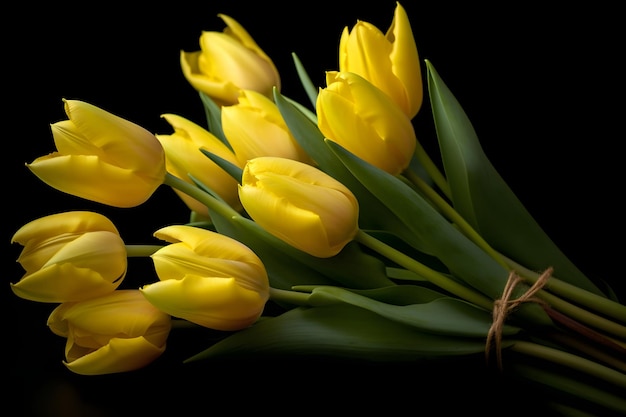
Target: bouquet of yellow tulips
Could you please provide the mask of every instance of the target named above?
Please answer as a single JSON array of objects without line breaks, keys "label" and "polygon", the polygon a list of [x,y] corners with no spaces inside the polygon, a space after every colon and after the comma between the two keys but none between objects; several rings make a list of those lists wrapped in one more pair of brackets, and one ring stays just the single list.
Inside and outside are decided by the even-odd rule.
[{"label": "bouquet of yellow tulips", "polygon": [[[223,338],[183,361],[189,364],[229,358],[296,357],[307,356],[393,362],[485,355],[485,366],[511,373],[552,394],[551,408],[564,416],[585,413],[626,414],[626,307],[607,283],[589,279],[567,258],[532,217],[487,158],[467,115],[430,60],[421,61],[407,14],[398,2],[386,32],[363,20],[340,34],[338,70],[326,72],[326,86],[316,87],[296,53],[292,59],[309,102],[304,104],[281,94],[281,79],[273,61],[234,18],[221,14],[226,30],[202,32],[199,51],[180,53],[182,75],[197,92],[207,117],[202,123],[171,112],[162,115],[172,132],[157,134],[86,101],[63,99],[67,119],[51,125],[56,151],[26,164],[35,176],[61,192],[112,207],[133,208],[145,203],[161,185],[171,187],[190,211],[189,223],[164,225],[153,233],[159,244],[132,244],[123,240],[115,223],[95,211],[68,211],[35,219],[16,230],[12,241],[24,247],[18,260],[26,273],[10,287],[22,299],[55,304],[47,320],[51,332],[67,339],[64,364],[75,374],[98,375],[133,371],[148,366],[164,353],[173,328],[205,328],[224,332]],[[434,160],[421,144],[412,121],[428,99],[441,154]],[[156,273],[138,288],[125,285],[129,258],[150,257]]]}]

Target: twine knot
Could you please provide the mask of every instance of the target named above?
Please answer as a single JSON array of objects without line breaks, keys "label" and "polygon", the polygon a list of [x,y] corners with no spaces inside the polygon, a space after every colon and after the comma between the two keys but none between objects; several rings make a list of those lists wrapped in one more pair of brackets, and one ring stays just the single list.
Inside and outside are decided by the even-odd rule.
[{"label": "twine knot", "polygon": [[501,298],[494,301],[493,310],[493,321],[487,335],[485,354],[488,362],[492,347],[495,348],[495,352],[497,360],[498,368],[502,370],[502,355],[501,351],[502,337],[502,329],[507,317],[517,308],[522,304],[528,302],[532,302],[545,305],[544,301],[536,297],[535,294],[544,287],[551,275],[554,268],[549,267],[528,290],[518,298],[510,299],[516,286],[524,280],[514,271],[511,271],[503,291]]}]

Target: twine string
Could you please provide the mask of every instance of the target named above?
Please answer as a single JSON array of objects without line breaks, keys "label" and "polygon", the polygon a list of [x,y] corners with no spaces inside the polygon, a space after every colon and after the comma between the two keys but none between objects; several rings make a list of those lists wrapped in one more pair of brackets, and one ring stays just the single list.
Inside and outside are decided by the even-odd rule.
[{"label": "twine string", "polygon": [[545,305],[544,301],[536,297],[535,294],[544,287],[551,275],[553,270],[550,266],[529,289],[518,298],[511,299],[514,290],[519,283],[523,281],[521,277],[514,271],[511,271],[503,291],[501,298],[494,301],[492,316],[493,320],[487,335],[486,346],[486,360],[488,361],[491,353],[492,347],[495,351],[498,368],[502,370],[502,353],[501,349],[502,341],[502,332],[504,324],[508,316],[523,303],[532,302]]}]

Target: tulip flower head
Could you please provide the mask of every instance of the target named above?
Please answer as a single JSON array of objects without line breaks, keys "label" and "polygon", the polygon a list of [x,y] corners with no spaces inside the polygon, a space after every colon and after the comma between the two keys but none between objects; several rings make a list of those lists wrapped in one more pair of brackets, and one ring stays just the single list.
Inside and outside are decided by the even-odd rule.
[{"label": "tulip flower head", "polygon": [[96,375],[126,372],[142,368],[155,360],[164,352],[171,327],[171,317],[156,308],[144,298],[140,290],[116,290],[104,296],[74,303],[62,303],[49,316],[48,325],[52,332],[67,339],[65,351],[65,367],[78,374],[87,375]]},{"label": "tulip flower head", "polygon": [[280,90],[280,77],[274,63],[258,45],[250,35],[237,21],[226,15],[220,13],[219,16],[227,25],[223,32],[206,31],[201,34],[200,41],[200,51],[188,52],[181,51],[180,61],[183,74],[188,81],[196,90],[204,93],[220,105],[236,104],[241,89],[253,90],[270,97],[274,87]]},{"label": "tulip flower head", "polygon": [[19,282],[10,285],[13,291],[19,297],[33,301],[54,303],[73,302],[105,295],[115,290],[125,277],[127,269],[127,254],[125,246],[116,228],[110,220],[100,214],[84,211],[74,211],[50,215],[30,222],[20,228],[14,235],[12,241],[22,244],[24,248],[17,260],[26,271]]},{"label": "tulip flower head", "polygon": [[404,8],[397,2],[392,23],[385,34],[372,24],[364,21],[358,21],[351,30],[345,27],[340,39],[339,54],[339,71],[357,73],[385,92],[402,110],[411,119],[418,113],[423,101],[423,88],[419,55],[408,17]]},{"label": "tulip flower head", "polygon": [[317,98],[316,109],[318,120],[318,127],[325,137],[339,144],[360,158],[385,171],[397,175],[408,167],[417,146],[417,139],[411,120],[390,99],[384,92],[362,77],[354,73],[329,71],[326,75],[327,87],[320,90]]},{"label": "tulip flower head", "polygon": [[297,248],[314,256],[324,258],[333,256],[340,252],[343,247],[353,239],[358,230],[358,201],[351,191],[341,183],[317,168],[301,162],[277,157],[260,157],[251,160],[245,165],[239,190],[240,199],[245,209],[252,219],[270,233]]},{"label": "tulip flower head", "polygon": [[[190,175],[213,190],[232,207],[236,210],[240,210],[241,206],[237,192],[237,181],[199,150],[204,149],[238,166],[238,162],[232,151],[220,140],[210,132],[195,123],[175,114],[165,114],[161,116],[173,127],[174,133],[167,135],[155,135],[165,150],[167,171],[173,175],[189,183],[194,183]],[[173,189],[191,210],[204,216],[209,216],[207,206],[175,188]]]},{"label": "tulip flower head", "polygon": [[222,128],[227,139],[232,147],[241,167],[249,160],[261,156],[274,156],[287,158],[309,163],[311,159],[301,147],[291,133],[275,103],[264,95],[251,90],[243,90],[239,96],[238,103],[230,106],[224,106],[221,113],[222,121]]},{"label": "tulip flower head", "polygon": [[240,330],[253,324],[260,316],[269,297],[269,279],[263,263],[253,251],[240,242],[229,237],[205,229],[182,225],[163,227],[155,233],[156,237],[172,243],[154,253],[152,257],[156,271],[160,281],[142,287],[141,291],[150,302],[161,310],[175,317],[181,318],[208,328],[227,331]]},{"label": "tulip flower head", "polygon": [[163,182],[166,172],[164,151],[156,137],[145,129],[131,122],[85,102],[73,100],[64,100],[66,114],[70,119],[51,124],[52,132],[57,151],[45,156],[39,157],[27,166],[38,177],[47,184],[63,192],[97,202],[116,207],[135,207],[146,201]]}]

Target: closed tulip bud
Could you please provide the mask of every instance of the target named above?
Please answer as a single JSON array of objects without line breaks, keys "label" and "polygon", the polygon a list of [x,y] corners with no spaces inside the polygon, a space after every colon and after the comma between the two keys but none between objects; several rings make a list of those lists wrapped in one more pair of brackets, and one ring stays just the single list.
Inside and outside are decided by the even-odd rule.
[{"label": "closed tulip bud", "polygon": [[417,145],[417,138],[411,121],[397,106],[393,104],[388,96],[364,78],[353,72],[327,72],[327,87],[320,90],[317,99],[316,108],[319,129],[329,139],[337,143],[365,161],[393,175],[399,174],[408,167]]},{"label": "closed tulip bud", "polygon": [[63,303],[52,312],[48,319],[48,325],[52,332],[60,336],[67,338],[64,363],[69,370],[81,375],[96,375],[117,373],[137,370],[151,363],[164,352],[171,327],[171,317],[159,310],[147,301],[138,290],[117,290],[107,295],[74,303]]},{"label": "closed tulip bud", "polygon": [[271,98],[273,87],[280,89],[280,79],[279,74],[273,62],[239,23],[230,17],[220,13],[218,16],[228,25],[223,32],[205,31],[200,36],[200,51],[190,52],[181,51],[180,61],[183,74],[188,81],[196,90],[204,93],[220,105],[227,105],[236,103],[239,95],[239,91],[243,89],[254,90]]},{"label": "closed tulip bud", "polygon": [[357,73],[385,92],[404,112],[411,119],[418,113],[423,101],[423,87],[422,83],[420,61],[415,41],[407,14],[403,7],[397,3],[392,23],[385,34],[372,24],[364,21],[358,21],[350,31],[345,28],[340,39],[339,54],[339,71]]},{"label": "closed tulip bud", "polygon": [[[237,181],[225,171],[199,150],[204,149],[238,166],[238,162],[232,151],[220,140],[206,129],[180,116],[172,114],[166,114],[162,116],[174,129],[174,133],[167,135],[155,135],[165,149],[167,172],[189,183],[194,183],[190,175],[213,190],[232,207],[237,210],[241,209],[237,191]],[[207,207],[202,203],[176,189],[174,190],[190,209],[206,217],[209,215]]]},{"label": "closed tulip bud", "polygon": [[276,104],[265,96],[257,92],[249,90],[243,90],[239,98],[238,103],[230,106],[224,106],[221,113],[222,123],[222,128],[227,139],[234,151],[240,165],[243,166],[250,159],[261,156],[274,156],[287,158],[309,163],[311,162],[310,157],[299,145],[287,126]]},{"label": "closed tulip bud", "polygon": [[241,202],[250,217],[268,232],[296,248],[316,257],[325,258],[333,256],[340,252],[343,247],[353,239],[358,230],[358,201],[351,191],[341,183],[322,171],[310,165],[289,159],[274,157],[259,157],[249,161],[244,168],[239,193]]},{"label": "closed tulip bud", "polygon": [[125,246],[116,228],[109,219],[99,214],[85,211],[76,211],[55,214],[37,219],[21,227],[13,236],[12,242],[17,242],[25,247],[17,260],[26,271],[19,282],[10,285],[13,291],[19,297],[34,301],[59,303],[77,301],[104,295],[112,292],[120,285],[127,271],[127,254]]},{"label": "closed tulip bud", "polygon": [[269,297],[269,280],[263,263],[252,250],[240,242],[229,237],[205,229],[181,225],[164,227],[155,233],[156,237],[171,243],[155,252],[152,256],[159,281],[142,287],[141,291],[148,300],[159,309],[171,315],[211,329],[230,331],[240,330],[253,324],[260,316]]},{"label": "closed tulip bud", "polygon": [[39,158],[27,165],[34,174],[50,186],[68,194],[116,207],[134,207],[146,201],[163,182],[166,173],[164,151],[155,136],[143,128],[133,123],[85,102],[73,100],[64,100],[66,113],[69,119],[52,124],[52,132],[57,151]]}]

